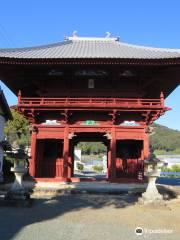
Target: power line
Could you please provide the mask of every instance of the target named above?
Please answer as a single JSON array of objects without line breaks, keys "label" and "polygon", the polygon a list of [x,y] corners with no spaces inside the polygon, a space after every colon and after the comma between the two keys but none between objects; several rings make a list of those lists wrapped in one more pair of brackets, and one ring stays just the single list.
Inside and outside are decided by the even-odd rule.
[{"label": "power line", "polygon": [[14,47],[15,45],[12,39],[9,35],[7,31],[4,26],[0,23],[0,34],[6,43],[8,43],[9,47]]}]

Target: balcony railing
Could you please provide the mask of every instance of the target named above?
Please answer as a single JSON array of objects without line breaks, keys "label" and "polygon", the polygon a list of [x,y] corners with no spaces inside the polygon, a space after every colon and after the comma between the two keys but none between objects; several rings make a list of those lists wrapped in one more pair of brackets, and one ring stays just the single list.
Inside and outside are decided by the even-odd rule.
[{"label": "balcony railing", "polygon": [[42,98],[26,98],[19,96],[18,101],[18,107],[35,107],[33,108],[41,107],[46,108],[44,107],[51,108],[89,108],[93,107],[106,108],[153,108],[155,109],[164,108],[164,99],[146,99],[132,98],[134,99],[128,98]]}]

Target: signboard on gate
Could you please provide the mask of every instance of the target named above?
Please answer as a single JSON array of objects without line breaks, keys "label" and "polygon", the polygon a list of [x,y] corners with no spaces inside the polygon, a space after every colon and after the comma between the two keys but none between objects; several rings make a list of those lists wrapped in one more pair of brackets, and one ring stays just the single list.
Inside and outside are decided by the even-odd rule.
[{"label": "signboard on gate", "polygon": [[100,124],[96,121],[94,120],[87,120],[83,122],[82,121],[81,125],[92,126],[96,126]]}]

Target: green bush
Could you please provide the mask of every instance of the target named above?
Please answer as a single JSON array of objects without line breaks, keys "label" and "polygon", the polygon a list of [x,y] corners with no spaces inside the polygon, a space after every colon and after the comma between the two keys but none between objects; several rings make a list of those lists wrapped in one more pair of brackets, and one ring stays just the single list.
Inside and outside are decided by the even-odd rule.
[{"label": "green bush", "polygon": [[176,154],[180,154],[180,148],[175,148],[177,149],[173,152]]},{"label": "green bush", "polygon": [[166,172],[180,172],[180,165],[176,164],[175,164],[170,167],[163,166],[161,169],[161,171]]},{"label": "green bush", "polygon": [[174,165],[172,165],[171,170],[171,172],[180,172],[180,165],[176,164]]},{"label": "green bush", "polygon": [[76,165],[78,170],[81,171],[84,169],[84,165],[80,163],[76,163],[78,164]]},{"label": "green bush", "polygon": [[167,153],[167,151],[163,149],[159,150],[157,148],[154,152],[155,155],[166,155]]},{"label": "green bush", "polygon": [[[171,166],[173,167],[169,167],[169,168],[165,166],[164,165],[161,169],[162,172],[176,172],[174,173],[179,172],[180,172],[180,165],[176,164],[174,165]],[[165,177],[172,178],[179,178],[179,175],[175,175],[177,174],[173,175],[164,175]]]},{"label": "green bush", "polygon": [[95,165],[91,168],[96,172],[102,172],[103,170],[103,166]]}]

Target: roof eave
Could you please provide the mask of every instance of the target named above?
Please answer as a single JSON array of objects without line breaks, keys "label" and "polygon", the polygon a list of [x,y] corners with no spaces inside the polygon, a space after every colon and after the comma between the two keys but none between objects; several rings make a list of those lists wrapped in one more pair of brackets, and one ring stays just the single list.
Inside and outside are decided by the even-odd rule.
[{"label": "roof eave", "polygon": [[180,58],[152,58],[154,59],[146,58],[147,59],[141,58],[91,58],[18,58],[0,57],[0,64],[3,65],[35,65],[33,64],[40,65],[60,65],[58,64],[68,65],[72,64],[73,65],[84,65],[91,64],[89,65],[99,64],[118,65],[118,64],[122,65],[126,64],[131,65],[180,65]]}]

